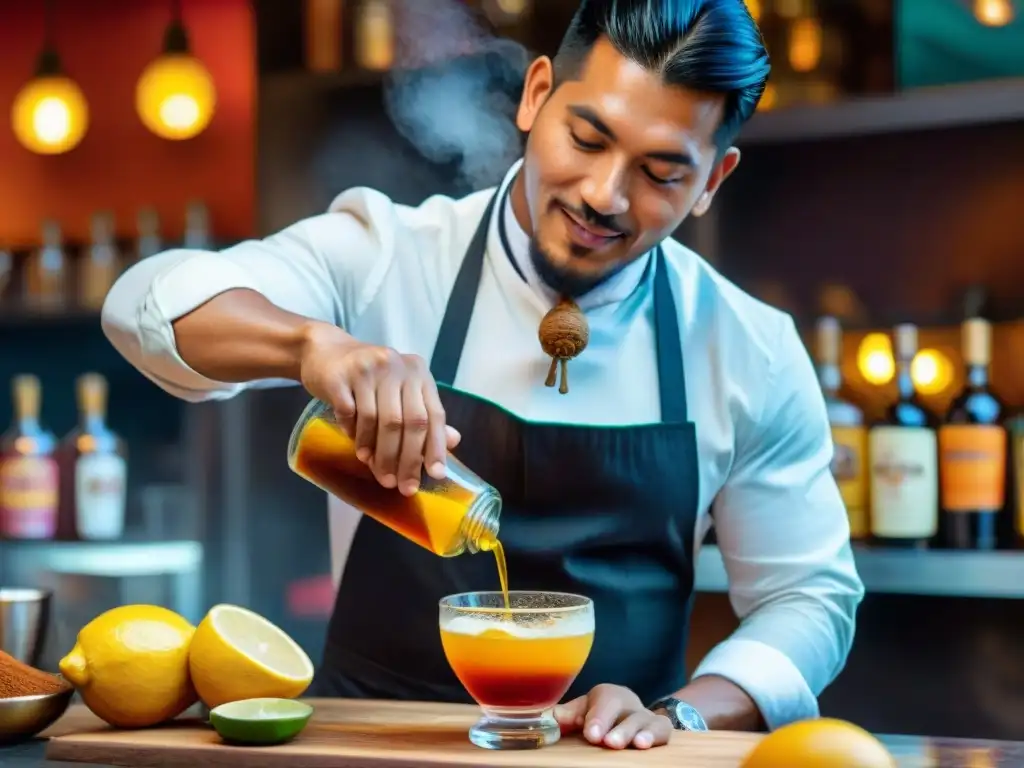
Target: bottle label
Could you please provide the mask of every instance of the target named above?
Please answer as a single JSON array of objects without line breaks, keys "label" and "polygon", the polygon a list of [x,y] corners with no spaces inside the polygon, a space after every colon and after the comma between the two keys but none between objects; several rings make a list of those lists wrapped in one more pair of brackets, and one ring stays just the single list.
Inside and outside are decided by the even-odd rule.
[{"label": "bottle label", "polygon": [[1006,459],[1007,435],[1002,426],[969,424],[971,425],[946,425],[940,428],[938,438],[940,459],[941,501],[943,509],[953,512],[967,512],[979,510],[1000,510],[1005,502]]},{"label": "bottle label", "polygon": [[78,459],[75,471],[75,497],[76,527],[79,535],[85,539],[119,538],[122,534],[124,526],[126,489],[126,463],[123,458],[114,454],[86,454]]},{"label": "bottle label", "polygon": [[3,460],[0,464],[0,535],[20,539],[46,539],[55,536],[57,526],[59,477],[57,464],[51,457],[33,457],[19,456]]},{"label": "bottle label", "polygon": [[861,426],[833,426],[832,431],[834,451],[831,469],[839,487],[849,518],[851,538],[864,538],[868,533],[867,493],[868,489],[866,457],[867,447],[867,430]]},{"label": "bottle label", "polygon": [[932,429],[894,426],[878,426],[871,430],[869,441],[869,454],[871,458],[871,529],[874,536],[894,538],[930,538],[938,532],[938,459],[936,434]]}]

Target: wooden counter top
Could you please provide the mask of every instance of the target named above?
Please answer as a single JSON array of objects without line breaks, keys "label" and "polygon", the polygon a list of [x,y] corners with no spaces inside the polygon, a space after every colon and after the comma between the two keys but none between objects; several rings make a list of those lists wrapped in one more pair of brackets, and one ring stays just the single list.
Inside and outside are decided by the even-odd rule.
[{"label": "wooden counter top", "polygon": [[[24,745],[17,754],[0,748],[0,764],[37,768],[78,762],[109,766],[213,766],[259,768],[331,766],[337,768],[416,768],[438,766],[501,766],[505,768],[599,768],[614,766],[665,768],[735,768],[761,736],[741,733],[675,734],[670,745],[648,751],[600,749],[571,736],[551,748],[521,752],[490,752],[470,745],[465,732],[479,715],[475,706],[321,699],[308,700],[317,711],[307,730],[293,743],[273,748],[248,748],[225,746],[208,726],[195,719],[185,719],[167,727],[142,731],[116,731],[103,725],[81,705],[75,706],[43,736],[49,737],[44,761],[42,749]],[[943,739],[906,736],[881,736],[901,768],[959,768],[970,765],[1000,768],[1024,766],[1024,743]]]}]

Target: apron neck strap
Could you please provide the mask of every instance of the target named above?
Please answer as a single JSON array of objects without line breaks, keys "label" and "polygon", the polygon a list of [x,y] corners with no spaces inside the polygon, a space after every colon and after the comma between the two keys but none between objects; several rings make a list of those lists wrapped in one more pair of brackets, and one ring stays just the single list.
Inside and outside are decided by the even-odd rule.
[{"label": "apron neck strap", "polygon": [[[465,255],[451,292],[430,363],[430,371],[439,385],[453,386],[475,305],[485,259],[491,219],[500,197],[497,191],[489,202]],[[665,257],[662,249],[659,245],[655,250],[654,267],[654,318],[661,412],[661,422],[666,423],[687,423],[688,411],[679,321]]]}]

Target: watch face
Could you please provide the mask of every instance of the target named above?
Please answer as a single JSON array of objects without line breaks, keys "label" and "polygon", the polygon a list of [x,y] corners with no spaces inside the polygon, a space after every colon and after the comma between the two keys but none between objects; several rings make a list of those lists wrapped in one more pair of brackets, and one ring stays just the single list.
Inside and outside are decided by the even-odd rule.
[{"label": "watch face", "polygon": [[695,708],[684,702],[679,702],[676,706],[675,711],[676,717],[683,729],[691,731],[708,731],[707,726],[703,718]]}]

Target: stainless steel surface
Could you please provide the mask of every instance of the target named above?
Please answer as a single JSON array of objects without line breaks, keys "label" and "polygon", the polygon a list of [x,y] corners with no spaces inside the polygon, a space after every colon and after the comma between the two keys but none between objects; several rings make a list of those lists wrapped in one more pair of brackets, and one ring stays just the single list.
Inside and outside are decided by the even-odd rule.
[{"label": "stainless steel surface", "polygon": [[[37,665],[41,654],[50,620],[50,614],[52,603],[52,594],[45,590],[21,588],[0,588],[0,649],[21,662],[33,666]],[[0,718],[0,728],[3,722]]]},{"label": "stainless steel surface", "polygon": [[[1024,552],[985,552],[933,550],[921,551],[861,547],[855,546],[854,552],[859,573],[868,593],[877,593],[955,597],[1024,599]],[[697,565],[696,588],[703,592],[726,592],[728,584],[725,567],[718,546],[702,546]]]},{"label": "stainless steel surface", "polygon": [[66,689],[57,693],[4,699],[0,697],[0,745],[8,745],[30,739],[57,721],[65,712],[73,696],[74,688],[68,684]]},{"label": "stainless steel surface", "polygon": [[125,589],[129,589],[133,578],[147,576],[166,576],[173,579],[174,596],[170,608],[194,622],[201,620],[203,614],[202,573],[204,549],[202,543],[195,541],[138,542],[68,542],[46,541],[0,542],[0,581],[44,584],[48,574],[92,576],[119,579]]}]

